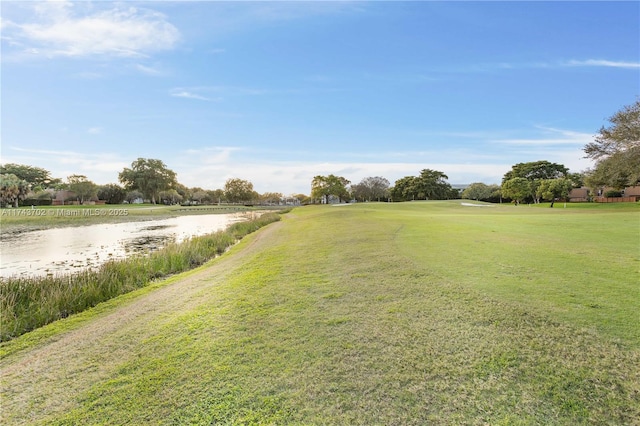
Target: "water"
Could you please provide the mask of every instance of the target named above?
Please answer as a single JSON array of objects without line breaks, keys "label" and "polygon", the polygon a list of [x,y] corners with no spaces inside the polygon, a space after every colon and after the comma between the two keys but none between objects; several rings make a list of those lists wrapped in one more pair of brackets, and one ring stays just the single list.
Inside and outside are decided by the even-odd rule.
[{"label": "water", "polygon": [[98,224],[79,227],[67,227],[28,232],[0,239],[0,276],[5,277],[18,275],[33,276],[77,271],[88,268],[94,268],[111,259],[121,259],[136,253],[154,251],[171,242],[180,242],[190,237],[211,233],[227,228],[231,223],[244,219],[240,214],[214,214],[208,215],[181,216],[167,219],[139,222],[131,222],[111,224]]}]

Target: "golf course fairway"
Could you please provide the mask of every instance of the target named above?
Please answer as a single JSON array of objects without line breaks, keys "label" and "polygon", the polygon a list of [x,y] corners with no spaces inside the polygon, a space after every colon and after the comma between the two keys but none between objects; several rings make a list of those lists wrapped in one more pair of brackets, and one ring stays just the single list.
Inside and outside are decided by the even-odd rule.
[{"label": "golf course fairway", "polygon": [[105,302],[90,310],[53,323],[0,345],[0,424],[90,425],[143,424],[351,424],[374,425],[476,424],[509,425],[639,424],[640,415],[640,210],[638,204],[533,206],[493,205],[457,200],[300,207],[247,237],[223,255],[198,268]]}]

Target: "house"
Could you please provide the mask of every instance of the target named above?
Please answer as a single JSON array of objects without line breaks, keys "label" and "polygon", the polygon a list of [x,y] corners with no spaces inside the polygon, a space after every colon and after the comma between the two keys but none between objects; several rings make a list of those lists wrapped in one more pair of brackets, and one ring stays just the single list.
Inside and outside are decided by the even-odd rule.
[{"label": "house", "polygon": [[624,189],[623,194],[624,197],[635,197],[640,200],[640,186],[632,186]]},{"label": "house", "polygon": [[[79,205],[80,203],[78,200],[77,194],[75,192],[67,190],[58,190],[52,199],[52,205],[56,206],[67,205]],[[89,200],[85,200],[83,204],[86,205],[100,205],[105,204],[105,201],[96,199],[95,197]]]},{"label": "house", "polygon": [[640,200],[640,186],[630,186],[621,191],[622,195],[621,197],[605,197],[606,193],[614,189],[607,187],[599,188],[593,193],[591,193],[589,188],[585,187],[571,189],[568,197],[570,202],[582,202],[591,201],[607,203],[616,202],[635,202]]},{"label": "house", "polygon": [[570,192],[568,196],[569,202],[585,202],[590,201],[589,192],[589,188],[583,187],[579,188],[573,188]]},{"label": "house", "polygon": [[73,200],[77,199],[75,192],[67,190],[60,190],[55,193],[54,199],[53,197],[52,201],[52,205],[57,206],[68,204],[78,204],[78,202]]}]

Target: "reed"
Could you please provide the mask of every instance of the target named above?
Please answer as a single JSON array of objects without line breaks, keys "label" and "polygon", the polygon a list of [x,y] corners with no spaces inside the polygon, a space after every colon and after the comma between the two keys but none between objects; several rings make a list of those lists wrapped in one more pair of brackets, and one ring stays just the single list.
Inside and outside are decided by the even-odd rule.
[{"label": "reed", "polygon": [[223,231],[192,238],[181,243],[172,243],[157,251],[144,255],[137,255],[126,259],[109,261],[96,270],[36,277],[13,277],[0,279],[0,341],[6,341],[54,321],[82,311],[117,296],[145,286],[155,279],[159,279],[194,268],[223,253],[232,245],[246,235],[268,224],[280,220],[280,215],[270,212],[250,221],[236,223]]}]

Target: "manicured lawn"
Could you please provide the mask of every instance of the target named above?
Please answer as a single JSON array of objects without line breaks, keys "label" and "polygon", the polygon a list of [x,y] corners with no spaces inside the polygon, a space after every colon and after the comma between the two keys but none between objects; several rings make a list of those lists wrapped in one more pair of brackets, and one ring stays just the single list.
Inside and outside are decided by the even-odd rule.
[{"label": "manicured lawn", "polygon": [[548,209],[523,206],[466,207],[457,201],[305,207],[293,210],[283,220],[245,238],[227,254],[193,272],[112,301],[93,310],[29,333],[3,345],[1,423],[63,424],[635,424],[640,417],[639,246],[639,206],[586,206]]}]

